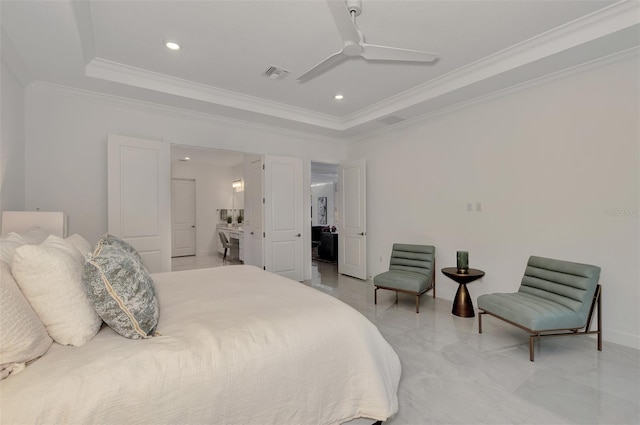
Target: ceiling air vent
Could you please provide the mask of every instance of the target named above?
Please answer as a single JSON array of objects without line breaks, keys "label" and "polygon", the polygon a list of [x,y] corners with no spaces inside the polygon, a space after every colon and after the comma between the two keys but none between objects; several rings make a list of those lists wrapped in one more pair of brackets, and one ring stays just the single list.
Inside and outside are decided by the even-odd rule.
[{"label": "ceiling air vent", "polygon": [[389,115],[391,116],[384,117],[376,120],[378,122],[382,124],[389,125],[391,125],[405,120],[406,119],[398,116]]},{"label": "ceiling air vent", "polygon": [[264,75],[271,79],[275,80],[279,80],[285,78],[290,72],[290,71],[280,68],[273,66],[269,66],[265,72],[262,74]]}]

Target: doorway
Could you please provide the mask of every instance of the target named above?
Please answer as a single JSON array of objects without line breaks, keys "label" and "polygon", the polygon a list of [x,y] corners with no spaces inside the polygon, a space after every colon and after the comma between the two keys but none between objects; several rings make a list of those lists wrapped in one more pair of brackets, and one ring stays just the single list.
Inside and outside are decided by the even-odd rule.
[{"label": "doorway", "polygon": [[[192,231],[195,248],[192,257],[183,257],[188,254],[180,253],[181,257],[172,259],[172,269],[181,270],[192,268],[210,267],[222,265],[222,255],[218,245],[218,226],[227,224],[227,217],[232,218],[232,224],[237,223],[239,214],[243,207],[241,198],[243,193],[233,186],[235,180],[244,182],[243,170],[245,154],[215,149],[171,144],[171,162],[172,196],[181,206],[172,205],[172,241],[179,241],[181,246],[188,235],[175,229],[176,220],[181,223],[186,221],[187,212],[180,212],[185,203],[190,203],[181,192],[185,185],[193,184],[193,217]],[[176,256],[172,249],[172,257]]]},{"label": "doorway", "polygon": [[311,162],[311,176],[310,183],[311,209],[310,213],[311,227],[311,246],[312,266],[317,268],[317,263],[337,264],[338,256],[338,240],[339,228],[336,199],[336,191],[338,179],[338,164]]},{"label": "doorway", "polygon": [[196,255],[196,195],[195,179],[182,179],[172,178],[172,247],[171,254],[172,258],[179,257],[193,256]]}]

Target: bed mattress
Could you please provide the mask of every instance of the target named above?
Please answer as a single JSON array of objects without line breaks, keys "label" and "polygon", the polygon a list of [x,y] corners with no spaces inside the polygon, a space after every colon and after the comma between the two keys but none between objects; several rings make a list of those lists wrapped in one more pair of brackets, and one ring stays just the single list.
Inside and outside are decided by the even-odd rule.
[{"label": "bed mattress", "polygon": [[398,357],[373,324],[352,308],[332,297],[299,283],[251,266],[228,266],[217,268],[153,274],[160,307],[158,336],[144,340],[127,340],[105,326],[90,342],[80,347],[53,345],[46,354],[19,373],[0,383],[0,419],[1,423],[156,424],[166,423],[253,424],[339,424],[361,416],[383,421],[398,410],[396,394],[401,371]]}]

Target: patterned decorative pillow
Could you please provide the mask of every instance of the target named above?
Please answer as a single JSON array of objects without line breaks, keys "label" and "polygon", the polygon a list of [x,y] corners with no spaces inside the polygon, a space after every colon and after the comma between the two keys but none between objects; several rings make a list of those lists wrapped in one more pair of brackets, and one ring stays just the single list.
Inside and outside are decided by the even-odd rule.
[{"label": "patterned decorative pillow", "polygon": [[140,264],[144,266],[143,260],[135,248],[125,241],[117,237],[107,233],[105,233],[100,239],[97,244],[97,246],[101,245],[107,245],[119,248],[128,253],[134,256]]},{"label": "patterned decorative pillow", "polygon": [[159,318],[159,308],[152,278],[139,260],[139,256],[127,251],[117,244],[109,244],[103,237],[98,243],[93,253],[88,255],[84,266],[83,280],[88,296],[92,300],[96,311],[106,324],[119,334],[130,339],[139,339],[152,337]]}]

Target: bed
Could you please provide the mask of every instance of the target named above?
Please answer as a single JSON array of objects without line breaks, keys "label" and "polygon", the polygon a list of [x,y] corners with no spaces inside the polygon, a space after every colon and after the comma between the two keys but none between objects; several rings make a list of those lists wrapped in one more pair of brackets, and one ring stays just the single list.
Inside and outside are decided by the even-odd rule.
[{"label": "bed", "polygon": [[104,324],[95,337],[82,346],[65,346],[53,343],[45,354],[14,375],[0,381],[0,419],[2,423],[159,424],[163,423],[222,424],[340,424],[359,418],[369,418],[368,423],[389,418],[398,410],[397,391],[400,375],[400,365],[397,355],[372,323],[359,313],[339,300],[299,283],[251,266],[242,265],[152,274],[160,312],[155,337],[136,340],[124,338]]}]

